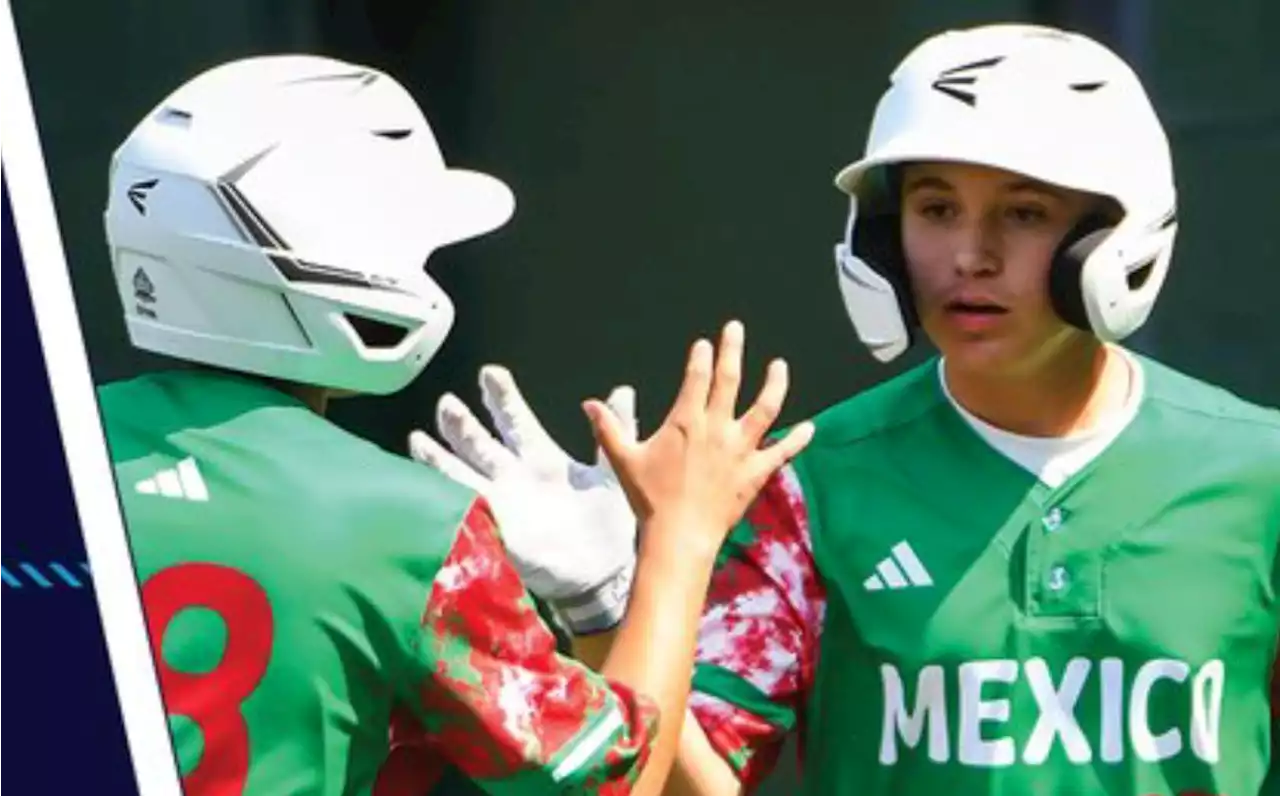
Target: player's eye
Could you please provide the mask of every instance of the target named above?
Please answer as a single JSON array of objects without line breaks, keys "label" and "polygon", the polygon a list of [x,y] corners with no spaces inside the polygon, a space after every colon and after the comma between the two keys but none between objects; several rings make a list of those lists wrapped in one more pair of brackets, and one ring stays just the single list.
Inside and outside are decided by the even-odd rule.
[{"label": "player's eye", "polygon": [[1049,218],[1049,211],[1043,206],[1036,203],[1013,205],[1007,208],[1005,215],[1013,223],[1020,226],[1035,226],[1046,222]]},{"label": "player's eye", "polygon": [[936,222],[944,222],[954,219],[958,214],[958,209],[954,202],[941,199],[927,199],[918,203],[916,209],[917,214],[928,220]]}]

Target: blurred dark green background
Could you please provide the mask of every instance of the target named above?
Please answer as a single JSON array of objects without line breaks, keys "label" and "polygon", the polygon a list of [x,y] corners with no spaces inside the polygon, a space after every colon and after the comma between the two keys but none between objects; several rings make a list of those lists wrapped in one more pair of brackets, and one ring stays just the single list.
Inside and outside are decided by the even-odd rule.
[{"label": "blurred dark green background", "polygon": [[[510,364],[554,435],[585,455],[589,437],[577,409],[580,399],[626,381],[639,386],[642,429],[653,427],[675,390],[686,343],[735,315],[748,323],[752,391],[767,357],[784,354],[793,364],[794,388],[783,422],[799,419],[918,360],[881,368],[858,346],[839,302],[831,256],[847,207],[830,180],[838,168],[858,156],[877,96],[897,60],[922,37],[947,26],[1005,20],[1056,22],[1091,32],[1124,52],[1144,76],[1172,136],[1181,190],[1181,231],[1171,278],[1154,318],[1132,345],[1254,400],[1280,406],[1280,340],[1273,326],[1280,286],[1280,231],[1275,194],[1280,148],[1280,4],[1266,0],[1133,0],[1126,2],[1027,0],[813,0],[788,6],[759,0],[609,3],[414,0],[410,2],[310,2],[109,0],[79,4],[14,0],[13,7],[96,381],[127,377],[158,362],[129,349],[117,311],[101,228],[109,155],[141,114],[185,78],[226,58],[291,50],[332,54],[382,67],[411,87],[432,121],[450,162],[502,176],[518,195],[516,217],[499,233],[437,253],[429,267],[459,304],[459,322],[441,354],[413,388],[394,398],[343,402],[333,413],[338,422],[398,452],[410,427],[428,421],[435,399],[447,388],[475,401],[474,372],[486,360]],[[788,770],[773,791],[785,794]]]}]

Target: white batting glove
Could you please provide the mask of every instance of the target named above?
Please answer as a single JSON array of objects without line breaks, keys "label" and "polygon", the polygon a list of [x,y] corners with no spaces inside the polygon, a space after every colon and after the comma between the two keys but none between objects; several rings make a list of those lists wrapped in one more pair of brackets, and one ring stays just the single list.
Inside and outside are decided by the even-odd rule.
[{"label": "white batting glove", "polygon": [[[549,603],[559,620],[574,634],[584,635],[613,629],[624,616],[635,565],[636,521],[624,493],[603,453],[597,449],[596,463],[588,465],[572,459],[545,431],[506,368],[491,365],[480,369],[481,398],[502,441],[496,440],[463,402],[453,394],[444,395],[437,406],[436,429],[450,449],[419,429],[408,437],[411,457],[435,468],[485,497],[492,507],[509,554],[529,590]],[[632,439],[636,439],[635,392],[631,387],[618,387],[606,401]]]}]

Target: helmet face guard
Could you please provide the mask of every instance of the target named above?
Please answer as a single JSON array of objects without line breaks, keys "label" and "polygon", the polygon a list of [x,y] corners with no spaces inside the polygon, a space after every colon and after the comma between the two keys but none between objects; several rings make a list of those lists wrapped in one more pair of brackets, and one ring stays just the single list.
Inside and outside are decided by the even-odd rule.
[{"label": "helmet face guard", "polygon": [[879,361],[892,361],[912,346],[918,328],[900,241],[898,166],[911,162],[940,161],[976,164],[1018,173],[1044,182],[1113,199],[1121,211],[1121,219],[1088,216],[1061,243],[1051,268],[1050,291],[1056,312],[1067,322],[1107,340],[1122,340],[1146,322],[1166,277],[1176,232],[1176,197],[1169,146],[1164,130],[1138,78],[1122,60],[1094,40],[1035,26],[997,25],[940,34],[923,42],[900,63],[878,105],[863,157],[840,171],[835,184],[850,197],[850,209],[844,239],[836,247],[837,278],[845,305],[859,338]]}]

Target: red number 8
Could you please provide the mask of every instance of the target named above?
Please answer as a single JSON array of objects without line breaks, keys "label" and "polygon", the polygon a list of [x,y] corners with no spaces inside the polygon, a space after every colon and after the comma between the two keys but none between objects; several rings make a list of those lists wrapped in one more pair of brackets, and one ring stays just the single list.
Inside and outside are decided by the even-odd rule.
[{"label": "red number 8", "polygon": [[[203,738],[203,753],[197,766],[183,779],[184,790],[188,796],[238,796],[243,793],[248,776],[250,743],[248,728],[240,709],[244,701],[256,690],[270,662],[274,628],[270,602],[261,586],[249,576],[229,567],[205,563],[188,563],[161,570],[145,582],[142,592],[150,638],[159,673],[161,688],[168,713],[184,716],[200,728]],[[217,612],[226,627],[226,642],[222,658],[213,670],[203,674],[190,674],[173,669],[162,655],[162,640],[171,620],[184,609],[201,607]]]}]

